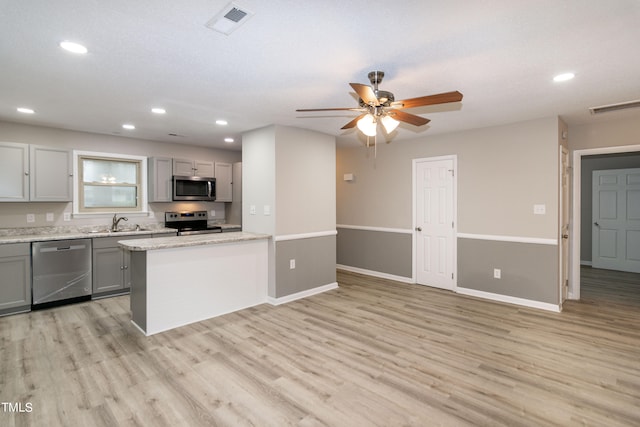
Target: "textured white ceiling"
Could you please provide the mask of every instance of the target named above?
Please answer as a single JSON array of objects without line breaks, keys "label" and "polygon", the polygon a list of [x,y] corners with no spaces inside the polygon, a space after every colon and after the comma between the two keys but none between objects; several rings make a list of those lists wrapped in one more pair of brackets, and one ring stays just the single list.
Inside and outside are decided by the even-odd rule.
[{"label": "textured white ceiling", "polygon": [[[431,124],[418,128],[403,124],[392,136],[394,141],[555,115],[560,115],[569,125],[630,115],[640,117],[640,109],[590,117],[588,107],[640,99],[640,2],[636,0],[405,0],[396,2],[369,0],[239,0],[235,2],[256,14],[229,37],[206,28],[206,22],[228,4],[228,0],[20,0],[0,0],[0,120],[157,140],[239,149],[221,141],[228,135],[240,140],[243,132],[276,123],[310,129],[338,136],[341,143],[358,144],[357,132],[340,130],[356,113],[295,113],[296,108],[356,107],[358,102],[348,82],[368,83],[367,72],[380,69],[387,74],[380,87],[403,99],[459,89],[465,96],[461,103],[407,110],[431,119]],[[65,39],[81,42],[90,49],[87,56],[75,56],[59,49],[58,43]],[[568,71],[576,73],[576,79],[560,84],[552,82],[553,75]],[[30,106],[38,113],[27,117],[16,112],[18,106]],[[151,107],[164,106],[168,114],[159,117],[149,112]],[[124,122],[137,125],[131,133],[120,128]],[[222,128],[213,123],[220,117],[230,123]]]}]

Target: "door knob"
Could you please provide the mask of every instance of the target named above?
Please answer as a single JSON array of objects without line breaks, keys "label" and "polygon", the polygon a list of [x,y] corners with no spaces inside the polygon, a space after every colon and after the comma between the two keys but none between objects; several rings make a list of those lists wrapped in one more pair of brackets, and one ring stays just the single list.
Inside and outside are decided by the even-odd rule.
[{"label": "door knob", "polygon": [[567,234],[563,234],[562,237],[564,239],[568,239],[569,237],[569,235]]},{"label": "door knob", "polygon": [[594,222],[594,225],[599,226],[598,222]]},{"label": "door knob", "polygon": [[422,228],[420,227],[416,227],[415,230],[418,231],[422,231]]}]

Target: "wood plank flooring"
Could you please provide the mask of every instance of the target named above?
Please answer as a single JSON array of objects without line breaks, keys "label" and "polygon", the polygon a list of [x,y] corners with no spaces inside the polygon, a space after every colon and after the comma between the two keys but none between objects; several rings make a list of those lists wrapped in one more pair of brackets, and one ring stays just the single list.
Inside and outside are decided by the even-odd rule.
[{"label": "wood plank flooring", "polygon": [[0,426],[444,426],[489,425],[528,426],[563,425],[625,426],[640,425],[640,299],[638,278],[588,269],[583,272],[583,302],[567,302],[561,314],[480,300],[444,291],[339,271],[337,290],[276,307],[263,305],[145,338],[131,324],[127,296],[0,318],[0,402],[31,403],[32,412],[10,412],[0,406]]}]

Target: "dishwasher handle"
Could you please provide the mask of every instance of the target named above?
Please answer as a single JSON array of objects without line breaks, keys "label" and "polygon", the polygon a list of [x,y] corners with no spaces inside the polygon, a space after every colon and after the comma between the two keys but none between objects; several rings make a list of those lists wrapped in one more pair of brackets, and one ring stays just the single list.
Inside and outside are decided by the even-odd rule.
[{"label": "dishwasher handle", "polygon": [[60,251],[75,250],[81,250],[86,249],[86,245],[82,244],[80,245],[75,245],[63,246],[43,247],[39,248],[39,252],[41,253],[54,252]]}]

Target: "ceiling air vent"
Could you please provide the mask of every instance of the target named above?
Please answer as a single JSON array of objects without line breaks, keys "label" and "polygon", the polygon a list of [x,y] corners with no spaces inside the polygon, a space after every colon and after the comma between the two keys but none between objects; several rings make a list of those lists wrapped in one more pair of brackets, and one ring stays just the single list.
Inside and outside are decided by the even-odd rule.
[{"label": "ceiling air vent", "polygon": [[220,12],[209,21],[206,23],[206,27],[224,34],[229,35],[249,19],[253,16],[253,12],[247,10],[232,2],[231,2]]},{"label": "ceiling air vent", "polygon": [[595,107],[589,107],[590,113],[594,115],[614,111],[627,109],[640,107],[640,100],[631,101],[615,104],[613,104]]}]

